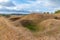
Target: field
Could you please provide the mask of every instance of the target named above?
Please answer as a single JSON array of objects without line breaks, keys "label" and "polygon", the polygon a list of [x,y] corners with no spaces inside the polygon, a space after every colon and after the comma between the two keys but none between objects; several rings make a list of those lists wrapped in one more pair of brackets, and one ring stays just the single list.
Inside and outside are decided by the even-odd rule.
[{"label": "field", "polygon": [[19,15],[1,15],[0,18],[0,40],[60,40],[60,14],[48,14],[50,13],[47,14],[43,13],[45,14],[37,13],[31,13],[33,14]]}]

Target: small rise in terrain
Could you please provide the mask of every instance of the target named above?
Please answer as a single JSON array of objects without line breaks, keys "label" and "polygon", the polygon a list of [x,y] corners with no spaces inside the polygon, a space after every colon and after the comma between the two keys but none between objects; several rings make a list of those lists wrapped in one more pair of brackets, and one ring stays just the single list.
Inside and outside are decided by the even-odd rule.
[{"label": "small rise in terrain", "polygon": [[60,14],[44,14],[34,13],[36,14],[31,14],[19,16],[14,15],[16,16],[12,15],[8,17],[6,17],[0,16],[0,40],[60,40]]}]

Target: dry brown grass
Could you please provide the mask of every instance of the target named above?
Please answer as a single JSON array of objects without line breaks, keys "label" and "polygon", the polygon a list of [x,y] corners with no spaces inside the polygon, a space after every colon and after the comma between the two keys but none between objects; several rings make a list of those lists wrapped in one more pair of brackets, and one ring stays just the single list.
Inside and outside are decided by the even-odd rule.
[{"label": "dry brown grass", "polygon": [[0,40],[36,40],[33,36],[31,32],[25,28],[22,27],[22,26],[19,28],[14,26],[6,19],[2,17],[0,17]]},{"label": "dry brown grass", "polygon": [[24,16],[18,16],[14,15],[16,16],[13,15],[8,18],[8,19],[12,21],[15,21],[20,19]]},{"label": "dry brown grass", "polygon": [[[60,14],[30,14],[25,16],[22,16],[20,17],[20,16],[12,16],[11,17],[7,19],[8,18],[0,17],[1,20],[0,20],[0,40],[60,40],[59,36],[60,37],[60,20],[57,20],[60,19]],[[26,24],[27,26],[35,28],[34,27],[38,27],[38,29],[36,28],[38,31],[33,32],[27,28],[26,28]],[[36,25],[35,26],[32,26],[30,24]],[[9,20],[8,19],[9,19]],[[10,20],[11,20],[11,21]]]},{"label": "dry brown grass", "polygon": [[14,20],[15,25],[19,25],[22,20],[29,20],[33,21],[34,24],[37,24],[44,20],[49,19],[53,19],[54,17],[54,15],[50,14],[31,14],[27,15],[22,17],[22,18],[15,21]]},{"label": "dry brown grass", "polygon": [[47,19],[52,19],[54,16],[50,14],[32,14],[25,16],[20,20],[31,20],[36,23],[40,23],[39,22],[44,20]]},{"label": "dry brown grass", "polygon": [[[44,40],[60,40],[59,36],[60,36],[60,20],[56,20],[56,19],[47,19],[47,20],[45,20],[38,24],[38,25],[41,28],[41,27],[45,28],[42,32],[40,31],[35,34],[38,34],[36,35],[37,37],[42,36],[42,40],[44,39]],[[43,35],[43,36],[42,35]],[[45,39],[44,38],[45,38]]]}]

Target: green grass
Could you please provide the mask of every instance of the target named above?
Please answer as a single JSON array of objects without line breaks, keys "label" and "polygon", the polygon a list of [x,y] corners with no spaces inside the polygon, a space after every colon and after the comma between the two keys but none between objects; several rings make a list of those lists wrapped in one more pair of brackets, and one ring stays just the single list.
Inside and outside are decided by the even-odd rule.
[{"label": "green grass", "polygon": [[33,22],[30,20],[22,20],[21,23],[23,26],[24,27],[25,27],[31,31],[37,31],[38,28],[37,27],[34,22]]},{"label": "green grass", "polygon": [[31,31],[35,32],[39,31],[43,31],[45,28],[40,25],[39,26],[30,20],[23,20],[22,22],[21,20],[21,25],[22,23],[23,27],[25,27]]},{"label": "green grass", "polygon": [[33,24],[27,24],[26,27],[27,28],[32,31],[34,32],[39,31],[44,31],[45,29],[45,27],[41,26],[37,26]]},{"label": "green grass", "polygon": [[27,28],[32,31],[37,31],[37,29],[36,25],[31,24],[27,24],[26,27]]}]

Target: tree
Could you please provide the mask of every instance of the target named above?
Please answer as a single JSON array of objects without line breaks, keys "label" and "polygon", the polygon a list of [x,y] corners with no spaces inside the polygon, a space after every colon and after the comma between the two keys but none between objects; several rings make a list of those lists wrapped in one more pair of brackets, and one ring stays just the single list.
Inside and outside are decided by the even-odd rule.
[{"label": "tree", "polygon": [[55,13],[60,13],[60,10],[56,10],[58,11],[55,11]]}]

